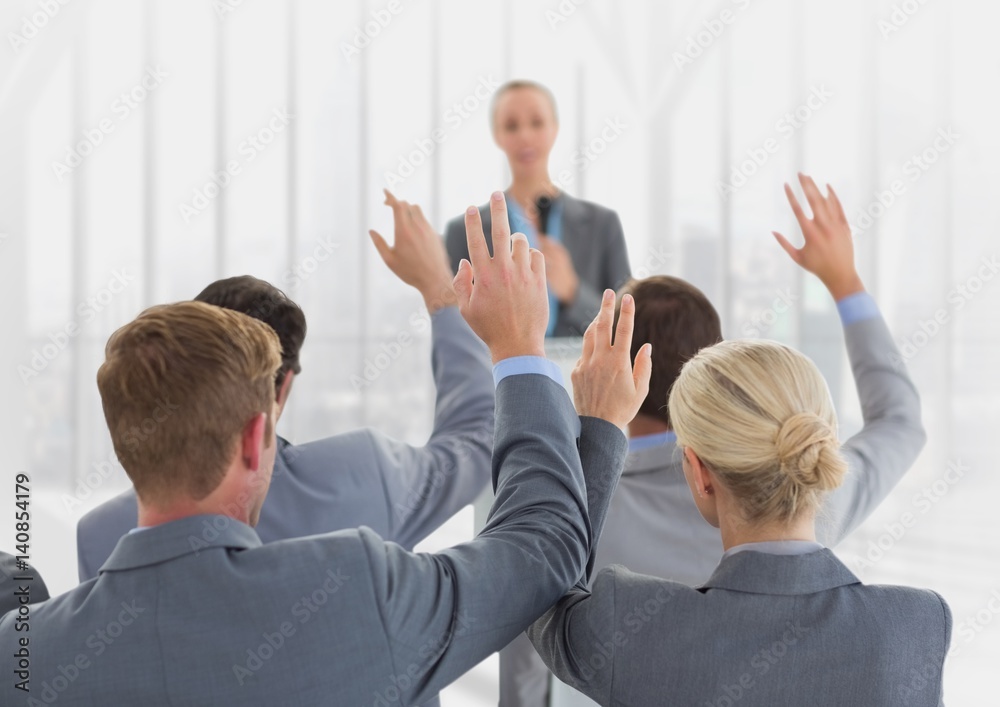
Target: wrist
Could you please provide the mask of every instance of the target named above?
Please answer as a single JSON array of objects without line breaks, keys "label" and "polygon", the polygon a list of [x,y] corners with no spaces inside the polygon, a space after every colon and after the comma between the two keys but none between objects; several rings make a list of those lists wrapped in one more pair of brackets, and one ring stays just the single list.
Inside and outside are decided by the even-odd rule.
[{"label": "wrist", "polygon": [[454,288],[450,282],[446,283],[441,283],[421,289],[421,293],[423,297],[425,305],[429,313],[432,314],[443,308],[457,305],[457,297]]},{"label": "wrist", "polygon": [[491,346],[490,350],[493,366],[504,360],[518,357],[531,356],[545,358],[545,353],[544,344],[540,342],[525,342],[521,343],[505,342],[503,345]]},{"label": "wrist", "polygon": [[865,287],[859,275],[855,272],[851,276],[832,281],[826,284],[828,290],[836,302],[854,294],[865,291]]}]

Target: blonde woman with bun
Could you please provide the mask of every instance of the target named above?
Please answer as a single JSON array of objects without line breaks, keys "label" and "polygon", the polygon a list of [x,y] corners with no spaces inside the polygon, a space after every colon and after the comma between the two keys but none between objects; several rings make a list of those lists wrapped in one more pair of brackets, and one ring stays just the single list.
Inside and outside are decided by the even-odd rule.
[{"label": "blonde woman with bun", "polygon": [[[710,579],[698,588],[613,566],[598,572],[590,591],[582,581],[527,631],[530,639],[554,675],[602,705],[690,705],[699,707],[940,705],[942,692],[942,666],[951,639],[951,612],[941,597],[930,590],[865,585],[816,538],[816,513],[826,494],[842,484],[848,467],[838,439],[836,416],[824,378],[808,358],[788,346],[762,340],[735,340],[705,348],[685,363],[669,395],[669,413],[686,480],[701,516],[720,530],[725,554]],[[775,237],[796,263],[818,276],[838,302],[865,291],[854,266],[851,232],[834,190],[825,197],[809,177],[799,176],[813,216],[807,217],[789,186],[786,192],[806,241],[800,250],[776,232]],[[604,515],[590,518],[596,532],[603,526]]]}]

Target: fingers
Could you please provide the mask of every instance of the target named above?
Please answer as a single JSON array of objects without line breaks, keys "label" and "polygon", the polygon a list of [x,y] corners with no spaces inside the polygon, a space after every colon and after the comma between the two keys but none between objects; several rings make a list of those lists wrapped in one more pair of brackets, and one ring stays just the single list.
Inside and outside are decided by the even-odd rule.
[{"label": "fingers", "polygon": [[584,333],[583,339],[583,343],[580,362],[589,361],[595,351],[596,345],[595,343],[597,338],[596,327],[598,319],[596,316]]},{"label": "fingers", "polygon": [[828,215],[825,199],[812,178],[799,172],[799,179],[806,197],[813,213],[813,219],[825,219]]},{"label": "fingers", "polygon": [[453,280],[453,285],[457,298],[460,311],[465,311],[470,300],[473,286],[473,269],[469,262],[464,258],[460,261],[457,273]]},{"label": "fingers", "polygon": [[609,347],[612,345],[612,335],[614,319],[615,297],[613,290],[608,289],[604,291],[601,308],[593,324],[595,326],[596,344]]},{"label": "fingers", "polygon": [[544,280],[546,271],[544,254],[537,249],[531,248],[530,251],[530,266],[533,273],[540,274]]},{"label": "fingers", "polygon": [[475,206],[471,206],[467,209],[465,218],[468,250],[472,267],[476,269],[485,268],[490,259],[489,251],[486,242],[479,210]]},{"label": "fingers", "polygon": [[809,220],[806,216],[797,199],[791,187],[788,183],[784,184],[785,192],[794,214],[801,228],[805,232]]},{"label": "fingers", "polygon": [[651,344],[645,343],[640,349],[636,356],[633,368],[633,381],[635,385],[637,398],[641,401],[645,400],[649,391],[649,385],[652,368],[652,361],[651,354],[652,348]]},{"label": "fingers", "polygon": [[623,295],[620,311],[618,325],[614,340],[614,348],[623,350],[627,356],[631,350],[632,339],[634,327],[635,304],[634,299],[630,294]]},{"label": "fingers", "polygon": [[778,242],[785,251],[796,264],[801,264],[801,252],[793,246],[784,236],[777,232],[773,231],[773,234]]},{"label": "fingers", "polygon": [[369,230],[370,237],[383,261],[388,264],[391,253],[391,249],[384,238],[379,233],[374,230]]},{"label": "fingers", "polygon": [[490,202],[490,206],[492,226],[492,238],[494,258],[499,258],[503,261],[508,261],[510,256],[510,243],[511,235],[505,198],[502,192],[498,191],[493,193]]},{"label": "fingers", "polygon": [[387,205],[392,206],[397,203],[399,203],[397,198],[385,187],[383,190],[385,197],[384,203]]},{"label": "fingers", "polygon": [[511,255],[513,262],[517,265],[530,268],[531,262],[530,249],[527,238],[523,233],[515,233],[511,238]]},{"label": "fingers", "polygon": [[843,224],[847,223],[846,215],[838,196],[831,185],[827,184],[827,188],[829,195],[829,202],[832,209],[831,215],[834,219]]}]

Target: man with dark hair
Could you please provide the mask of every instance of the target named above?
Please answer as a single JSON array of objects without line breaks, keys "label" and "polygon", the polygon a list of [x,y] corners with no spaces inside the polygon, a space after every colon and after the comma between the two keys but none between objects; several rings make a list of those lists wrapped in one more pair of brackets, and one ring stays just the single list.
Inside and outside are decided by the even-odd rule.
[{"label": "man with dark hair", "polygon": [[[444,245],[416,207],[387,195],[386,203],[393,208],[396,224],[396,246],[390,249],[380,237],[374,242],[388,265],[402,280],[423,293],[432,328],[432,365],[437,391],[434,428],[424,447],[407,445],[373,429],[361,429],[296,446],[279,436],[274,478],[256,530],[264,543],[367,525],[383,537],[410,549],[474,499],[489,481],[494,419],[494,395],[488,351],[461,318],[455,303]],[[300,370],[299,355],[307,330],[304,312],[281,291],[258,278],[243,276],[219,280],[206,287],[195,300],[243,313],[266,323],[277,333],[281,344],[281,365],[275,377],[277,416],[281,415]],[[95,577],[121,538],[136,526],[137,508],[135,491],[130,489],[83,516],[77,528],[79,574],[82,582]]]}]

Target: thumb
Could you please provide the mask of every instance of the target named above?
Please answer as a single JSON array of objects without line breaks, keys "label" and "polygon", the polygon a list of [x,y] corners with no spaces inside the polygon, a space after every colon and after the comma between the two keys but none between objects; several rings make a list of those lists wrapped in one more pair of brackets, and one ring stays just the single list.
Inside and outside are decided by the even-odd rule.
[{"label": "thumb", "polygon": [[388,265],[391,254],[391,248],[380,234],[374,230],[369,230],[369,234],[373,243],[384,262]]},{"label": "thumb", "polygon": [[652,345],[647,343],[642,346],[635,359],[633,370],[633,379],[639,401],[644,401],[648,394],[652,367],[651,353],[652,351]]},{"label": "thumb", "polygon": [[772,231],[773,235],[781,246],[795,263],[800,265],[802,264],[801,253],[782,235],[776,231]]},{"label": "thumb", "polygon": [[472,268],[467,259],[464,258],[460,261],[457,273],[453,281],[453,286],[457,296],[458,304],[460,311],[464,314],[467,309],[472,294],[473,284],[473,275]]}]

